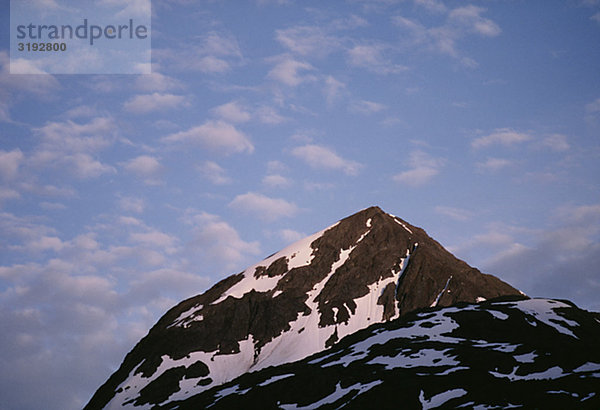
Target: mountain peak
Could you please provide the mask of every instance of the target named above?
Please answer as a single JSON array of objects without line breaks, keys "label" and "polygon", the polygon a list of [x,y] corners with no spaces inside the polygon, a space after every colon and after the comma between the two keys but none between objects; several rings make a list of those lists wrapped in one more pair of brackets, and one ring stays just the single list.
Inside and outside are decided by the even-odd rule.
[{"label": "mountain peak", "polygon": [[474,302],[505,295],[520,294],[516,289],[492,276],[483,274],[452,255],[423,230],[373,205],[291,245],[239,273],[224,279],[202,294],[184,301],[168,311],[128,355],[119,369],[98,391],[86,408],[99,409],[110,403],[131,406],[157,404],[204,390],[232,379],[246,372],[301,359],[335,344],[340,339],[372,324],[388,321],[420,308],[452,305],[458,302]]}]

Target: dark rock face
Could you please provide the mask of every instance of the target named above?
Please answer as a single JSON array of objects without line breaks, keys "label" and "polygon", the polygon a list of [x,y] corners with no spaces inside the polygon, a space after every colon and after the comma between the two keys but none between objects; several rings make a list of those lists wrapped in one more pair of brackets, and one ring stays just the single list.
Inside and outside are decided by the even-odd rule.
[{"label": "dark rock face", "polygon": [[279,409],[294,408],[397,408],[401,402],[401,408],[503,408],[600,409],[600,319],[600,315],[581,310],[568,302],[543,299],[502,300],[445,308],[431,308],[410,314],[390,322],[375,325],[350,335],[329,349],[299,361],[246,374],[232,381],[181,401],[163,404],[156,409],[196,409],[210,407],[216,409],[238,408],[241,402],[245,408]]},{"label": "dark rock face", "polygon": [[[159,404],[199,392],[228,381],[246,372],[301,359],[335,344],[338,340],[367,326],[401,317],[415,310],[433,306],[449,306],[459,302],[473,302],[505,295],[518,295],[519,291],[495,277],[483,274],[452,255],[422,230],[373,206],[345,219],[327,229],[298,242],[240,273],[224,279],[202,294],[184,301],[167,312],[127,356],[121,366],[96,393],[86,408],[99,409],[108,405],[124,405]],[[196,372],[203,365],[209,370],[206,374]]]}]

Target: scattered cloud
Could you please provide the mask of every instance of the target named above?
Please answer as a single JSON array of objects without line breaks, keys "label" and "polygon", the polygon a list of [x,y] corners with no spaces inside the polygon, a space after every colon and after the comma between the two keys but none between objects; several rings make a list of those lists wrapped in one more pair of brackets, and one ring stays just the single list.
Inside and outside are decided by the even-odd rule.
[{"label": "scattered cloud", "polygon": [[347,85],[330,75],[325,78],[325,86],[323,90],[327,103],[331,105],[342,97],[342,93],[347,89]]},{"label": "scattered cloud", "polygon": [[35,128],[34,132],[42,138],[42,147],[47,150],[63,152],[96,152],[109,146],[114,140],[113,136],[116,129],[116,125],[111,117],[96,117],[85,123],[79,123],[69,120],[62,122],[49,122],[45,125],[39,128]]},{"label": "scattered cloud", "polygon": [[473,212],[464,209],[452,207],[442,206],[436,206],[434,209],[436,213],[446,216],[457,221],[464,222],[470,220],[473,216]]},{"label": "scattered cloud", "polygon": [[229,206],[234,209],[248,213],[255,214],[262,219],[268,221],[273,221],[285,217],[291,217],[295,215],[299,212],[299,208],[294,203],[278,198],[271,198],[261,194],[252,192],[249,192],[245,194],[238,195],[230,202]]},{"label": "scattered cloud", "polygon": [[[12,64],[9,58],[9,54],[5,51],[0,51],[0,89],[9,92],[18,92],[22,91],[42,97],[48,97],[52,93],[60,89],[60,84],[56,77],[41,71],[33,66],[30,61],[19,59],[13,59]],[[11,63],[16,72],[27,72],[32,74],[10,75]],[[0,97],[3,94],[0,90]]]},{"label": "scattered cloud", "polygon": [[498,129],[490,134],[474,139],[471,143],[472,148],[479,149],[495,145],[511,146],[514,145],[532,140],[532,136],[526,133],[521,133],[509,128],[504,128],[502,129]]},{"label": "scattered cloud", "polygon": [[495,172],[512,165],[512,161],[502,158],[496,158],[490,157],[484,162],[480,162],[475,165],[481,171],[486,171]]},{"label": "scattered cloud", "polygon": [[361,45],[356,45],[348,51],[349,64],[359,67],[364,68],[377,74],[396,74],[408,69],[406,66],[393,63],[385,56],[389,55],[390,46],[382,44],[365,44]]},{"label": "scattered cloud", "polygon": [[[600,232],[600,205],[572,205],[559,208],[553,227],[535,232],[529,239],[526,245],[517,240],[513,235],[507,234],[504,241],[497,241],[496,253],[482,266],[486,271],[500,275],[504,279],[533,296],[555,297],[577,301],[596,311],[600,310],[597,295],[600,290],[600,282],[596,268],[600,262],[600,244],[598,240]],[[580,286],[572,286],[573,282]]]},{"label": "scattered cloud", "polygon": [[143,213],[145,209],[145,202],[142,198],[136,197],[126,196],[128,197],[120,197],[118,201],[118,205],[121,210],[128,212]]},{"label": "scattered cloud", "polygon": [[105,174],[113,174],[117,173],[116,169],[112,166],[102,163],[91,156],[91,155],[83,153],[76,153],[78,154],[68,155],[63,157],[59,160],[72,167],[71,172],[73,176],[80,179],[95,178]]},{"label": "scattered cloud", "polygon": [[[471,5],[454,8],[447,14],[446,21],[440,26],[427,27],[419,22],[402,16],[395,16],[392,21],[408,34],[407,44],[425,50],[450,56],[460,61],[465,67],[472,68],[478,65],[476,61],[460,52],[458,46],[459,41],[469,35],[477,35],[487,37],[495,37],[501,33],[501,28],[492,20],[482,16],[486,9]],[[420,5],[441,13],[444,6],[441,2],[428,0],[416,1]]]},{"label": "scattered cloud", "polygon": [[272,59],[277,64],[268,72],[268,77],[290,87],[296,87],[303,83],[316,80],[316,77],[312,75],[303,73],[314,70],[313,66],[307,62],[299,61],[289,56],[277,57],[279,58]]},{"label": "scattered cloud", "polygon": [[262,181],[263,184],[269,187],[274,188],[282,188],[291,186],[291,181],[287,178],[281,175],[277,174],[272,174],[265,176]]},{"label": "scattered cloud", "polygon": [[328,34],[323,27],[315,26],[300,26],[276,31],[276,40],[291,52],[303,56],[325,56],[340,47],[340,40]]},{"label": "scattered cloud", "polygon": [[593,121],[597,119],[600,115],[600,98],[599,98],[594,101],[590,103],[585,106],[586,115],[586,119],[589,121]]},{"label": "scattered cloud", "polygon": [[188,71],[198,71],[207,74],[221,74],[229,71],[236,65],[243,63],[243,56],[241,50],[237,41],[233,35],[211,31],[206,34],[195,44],[182,45],[180,49],[153,49],[153,57],[160,61],[162,66],[168,66],[179,70]]},{"label": "scattered cloud", "polygon": [[457,24],[462,28],[480,35],[491,37],[497,36],[501,33],[501,29],[496,23],[489,19],[482,17],[481,14],[487,9],[471,5],[460,7],[452,10],[449,15],[449,20],[453,23]]},{"label": "scattered cloud", "polygon": [[154,157],[146,155],[142,155],[132,159],[125,163],[124,168],[128,171],[136,174],[140,176],[150,176],[154,175],[162,170],[162,167],[158,159]]},{"label": "scattered cloud", "polygon": [[411,153],[407,162],[409,169],[393,176],[393,180],[400,183],[416,187],[421,186],[427,183],[440,172],[441,167],[445,164],[445,160],[441,158],[435,158],[422,151],[418,150]]},{"label": "scattered cloud", "polygon": [[260,245],[257,241],[249,242],[243,240],[237,230],[228,223],[217,216],[204,212],[192,216],[191,220],[195,227],[194,232],[194,240],[191,245],[191,250],[198,253],[202,256],[219,265],[226,270],[239,269],[242,262],[246,261],[248,256],[255,256],[260,253]]},{"label": "scattered cloud", "polygon": [[152,156],[146,155],[141,155],[124,163],[123,167],[126,171],[144,179],[144,183],[151,185],[156,185],[161,183],[157,176],[163,169],[163,167],[158,159]]},{"label": "scattered cloud", "polygon": [[287,121],[288,119],[277,112],[277,110],[271,107],[262,105],[256,111],[256,115],[260,122],[267,124],[280,124]]},{"label": "scattered cloud", "polygon": [[447,11],[447,7],[440,1],[438,0],[415,0],[414,3],[419,6],[423,7],[429,11],[437,13],[443,13]]},{"label": "scattered cloud", "polygon": [[237,101],[233,101],[214,108],[211,110],[214,115],[221,118],[226,121],[237,123],[241,123],[249,121],[251,119],[251,115],[248,111],[242,104]]},{"label": "scattered cloud", "polygon": [[317,169],[323,169],[340,170],[349,175],[357,175],[363,166],[363,165],[355,161],[344,159],[332,150],[324,146],[313,144],[308,144],[306,145],[294,148],[291,152],[293,156],[302,160],[307,163],[310,167]]},{"label": "scattered cloud", "polygon": [[9,151],[0,150],[0,177],[5,180],[9,180],[14,179],[17,175],[19,168],[23,162],[24,156],[20,149],[13,149],[15,150]]},{"label": "scattered cloud", "polygon": [[357,113],[364,114],[370,114],[382,111],[388,108],[383,104],[371,101],[363,100],[359,101],[355,101],[350,104],[350,110]]},{"label": "scattered cloud", "polygon": [[203,177],[207,179],[215,185],[226,185],[231,183],[234,181],[227,175],[227,171],[215,162],[211,161],[206,161],[198,167],[199,170]]},{"label": "scattered cloud", "polygon": [[556,152],[561,152],[566,151],[570,149],[570,145],[567,140],[567,136],[560,134],[554,134],[544,138],[541,142],[541,146],[544,148],[548,148]]},{"label": "scattered cloud", "polygon": [[293,243],[298,241],[306,237],[306,234],[294,230],[288,229],[284,229],[279,232],[279,236],[287,243]]},{"label": "scattered cloud", "polygon": [[127,111],[137,114],[146,114],[155,111],[160,111],[182,107],[186,107],[190,105],[188,98],[184,96],[171,94],[162,94],[154,92],[156,93],[134,96],[123,104],[123,108]]},{"label": "scattered cloud", "polygon": [[203,124],[189,129],[189,130],[171,134],[162,138],[163,142],[171,144],[184,143],[199,144],[211,150],[225,154],[225,155],[244,152],[251,153],[254,151],[254,147],[247,136],[229,123],[221,120],[209,120]]},{"label": "scattered cloud", "polygon": [[162,92],[184,88],[183,84],[178,80],[170,76],[155,71],[149,74],[138,75],[134,84],[135,88],[144,92]]}]

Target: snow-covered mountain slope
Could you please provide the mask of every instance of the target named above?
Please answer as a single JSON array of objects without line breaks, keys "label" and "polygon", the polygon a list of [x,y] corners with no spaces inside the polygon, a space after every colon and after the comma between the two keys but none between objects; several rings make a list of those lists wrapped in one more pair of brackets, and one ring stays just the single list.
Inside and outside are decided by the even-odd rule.
[{"label": "snow-covered mountain slope", "polygon": [[433,306],[448,306],[458,302],[473,302],[505,295],[520,294],[516,289],[492,276],[483,274],[454,257],[422,230],[373,206],[343,220],[288,247],[240,273],[226,278],[204,293],[182,302],[165,314],[150,331],[126,357],[122,365],[96,393],[86,409],[148,407],[160,397],[167,401],[179,400],[233,379],[247,372],[298,360],[329,347],[345,336],[374,324],[394,319],[417,309]]},{"label": "snow-covered mountain slope", "polygon": [[[511,408],[576,409],[599,409],[600,403],[600,314],[583,311],[568,302],[544,299],[516,300],[512,299],[443,308],[428,309],[382,324],[377,324],[349,336],[332,347],[300,361],[246,374],[232,381],[181,401],[169,401],[156,409],[230,409],[234,408],[289,409],[352,409]],[[168,396],[156,397],[156,404]]]}]

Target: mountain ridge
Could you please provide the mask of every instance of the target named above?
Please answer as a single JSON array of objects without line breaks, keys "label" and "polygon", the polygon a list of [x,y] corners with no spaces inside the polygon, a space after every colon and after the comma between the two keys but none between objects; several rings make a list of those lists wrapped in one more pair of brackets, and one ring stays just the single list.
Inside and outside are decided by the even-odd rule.
[{"label": "mountain ridge", "polygon": [[167,312],[125,358],[121,366],[94,395],[86,407],[91,410],[120,405],[134,407],[150,403],[154,391],[186,388],[196,392],[221,384],[249,371],[298,360],[331,346],[345,336],[372,324],[392,320],[420,308],[452,305],[458,302],[473,302],[506,295],[520,295],[519,291],[491,275],[486,275],[453,256],[423,230],[376,207],[369,207],[289,246],[241,272],[225,278],[200,295],[182,301]]},{"label": "mountain ridge", "polygon": [[236,408],[241,402],[246,407],[289,409],[306,408],[397,408],[400,403],[407,408],[539,408],[558,409],[569,408],[596,409],[600,403],[600,394],[597,389],[600,372],[600,352],[596,347],[600,342],[600,313],[584,311],[569,301],[514,296],[498,298],[475,304],[461,303],[452,306],[420,309],[393,321],[375,324],[347,336],[331,348],[301,360],[245,374],[231,381],[180,401],[170,402],[155,408],[184,410],[209,407],[216,409]]}]

